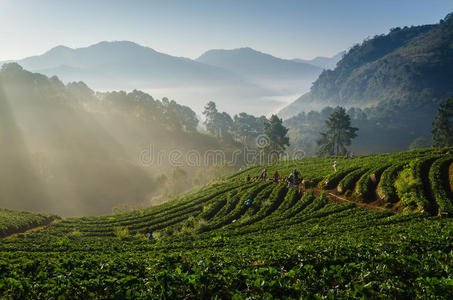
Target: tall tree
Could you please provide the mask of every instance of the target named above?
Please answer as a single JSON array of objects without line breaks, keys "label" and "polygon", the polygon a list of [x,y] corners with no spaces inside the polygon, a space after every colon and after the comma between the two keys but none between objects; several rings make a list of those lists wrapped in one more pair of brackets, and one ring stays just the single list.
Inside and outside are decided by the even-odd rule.
[{"label": "tall tree", "polygon": [[284,151],[287,145],[289,147],[289,137],[287,137],[288,129],[283,124],[282,120],[276,115],[272,115],[268,122],[264,123],[264,133],[268,139],[268,144],[266,148],[271,151]]},{"label": "tall tree", "polygon": [[221,112],[223,113],[218,113],[217,116],[216,120],[218,125],[219,131],[219,137],[223,139],[227,138],[227,137],[231,138],[231,133],[233,130],[233,120],[229,114],[225,112]]},{"label": "tall tree", "polygon": [[216,121],[218,112],[215,102],[211,101],[207,103],[207,104],[204,108],[203,114],[205,117],[204,125],[206,126],[207,131],[217,136],[218,132]]},{"label": "tall tree", "polygon": [[349,116],[346,112],[344,108],[338,106],[333,113],[328,118],[325,123],[326,131],[320,133],[321,137],[317,142],[320,147],[317,154],[324,155],[342,155],[346,153],[346,146],[350,145],[353,138],[357,136],[356,132],[358,131],[358,128],[351,127],[351,121]]},{"label": "tall tree", "polygon": [[234,116],[234,125],[233,130],[236,140],[238,140],[245,145],[250,145],[252,141],[254,141],[258,135],[263,134],[264,130],[264,125],[267,121],[266,117],[262,116],[258,118],[252,115],[243,112]]},{"label": "tall tree", "polygon": [[438,113],[433,124],[432,132],[433,136],[433,146],[438,147],[449,146],[453,146],[453,96],[439,106]]},{"label": "tall tree", "polygon": [[233,130],[233,120],[229,114],[225,112],[219,113],[214,102],[210,101],[205,107],[203,114],[205,115],[206,119],[204,123],[208,131],[213,134],[217,137],[223,139],[230,137]]}]

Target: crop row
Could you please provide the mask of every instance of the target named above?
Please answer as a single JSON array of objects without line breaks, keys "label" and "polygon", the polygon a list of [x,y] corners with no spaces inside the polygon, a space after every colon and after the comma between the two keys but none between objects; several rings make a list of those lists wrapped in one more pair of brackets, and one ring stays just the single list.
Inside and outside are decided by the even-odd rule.
[{"label": "crop row", "polygon": [[453,216],[453,197],[451,194],[448,175],[448,170],[450,165],[453,161],[453,156],[449,156],[436,160],[431,167],[429,173],[429,179],[431,183],[433,195],[438,205],[439,209],[439,214],[445,214],[449,216]]}]

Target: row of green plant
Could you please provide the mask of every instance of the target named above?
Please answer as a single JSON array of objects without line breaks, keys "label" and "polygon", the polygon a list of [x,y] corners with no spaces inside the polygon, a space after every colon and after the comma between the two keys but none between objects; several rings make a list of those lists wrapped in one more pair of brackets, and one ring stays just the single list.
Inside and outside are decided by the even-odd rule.
[{"label": "row of green plant", "polygon": [[117,237],[96,238],[83,236],[69,238],[51,235],[44,232],[32,234],[24,238],[8,240],[0,245],[0,295],[4,298],[94,298],[101,297],[131,299],[150,298],[260,298],[284,296],[294,298],[432,298],[449,299],[452,295],[452,261],[453,227],[452,219],[445,219],[416,214],[392,216],[387,213],[374,211],[343,205],[328,204],[317,210],[323,203],[322,197],[318,197],[306,211],[304,220],[279,227],[286,222],[282,219],[271,228],[247,233],[225,228],[197,235],[168,237],[153,243],[140,239],[121,239]]},{"label": "row of green plant", "polygon": [[453,197],[450,189],[448,173],[449,166],[453,163],[453,156],[450,155],[437,160],[433,164],[430,169],[429,174],[429,179],[431,183],[434,198],[438,206],[438,213],[442,215],[442,214],[446,214],[448,216],[453,216]]}]

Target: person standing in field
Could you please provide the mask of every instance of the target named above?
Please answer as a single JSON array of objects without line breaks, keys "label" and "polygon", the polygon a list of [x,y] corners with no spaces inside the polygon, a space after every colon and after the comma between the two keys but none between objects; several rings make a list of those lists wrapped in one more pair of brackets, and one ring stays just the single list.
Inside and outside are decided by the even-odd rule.
[{"label": "person standing in field", "polygon": [[299,182],[299,178],[300,172],[295,168],[293,172],[294,176],[294,184],[298,184]]},{"label": "person standing in field", "polygon": [[264,181],[268,180],[267,179],[267,170],[265,169],[264,168],[261,175],[261,179]]},{"label": "person standing in field", "polygon": [[333,167],[335,172],[337,171],[337,167],[338,167],[337,161],[334,161]]},{"label": "person standing in field", "polygon": [[275,171],[274,175],[273,176],[274,182],[278,182],[279,180],[279,175],[278,171]]},{"label": "person standing in field", "polygon": [[294,175],[295,174],[291,173],[288,178],[287,180],[288,184],[288,188],[290,188],[294,186]]}]

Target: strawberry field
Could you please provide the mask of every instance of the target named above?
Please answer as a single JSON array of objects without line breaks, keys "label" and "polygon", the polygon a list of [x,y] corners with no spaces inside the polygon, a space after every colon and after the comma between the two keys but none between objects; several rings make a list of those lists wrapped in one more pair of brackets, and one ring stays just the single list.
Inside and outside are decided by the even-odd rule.
[{"label": "strawberry field", "polygon": [[[286,177],[296,167],[305,183],[289,189],[285,182],[261,181],[254,178],[260,175],[263,166],[250,167],[210,185],[182,195],[162,205],[127,213],[106,216],[65,219],[43,230],[20,237],[0,240],[0,295],[4,298],[20,299],[79,298],[155,299],[194,298],[372,298],[376,299],[401,298],[431,298],[448,299],[453,297],[453,200],[449,175],[453,149],[427,149],[400,153],[358,157],[353,159],[335,158],[313,158],[267,165],[268,175],[276,171]],[[332,167],[333,159],[340,165],[335,173]],[[155,238],[150,242],[146,237],[150,231]],[[249,206],[243,202],[248,199],[253,200]],[[244,180],[247,175],[252,177],[251,181]]]}]

